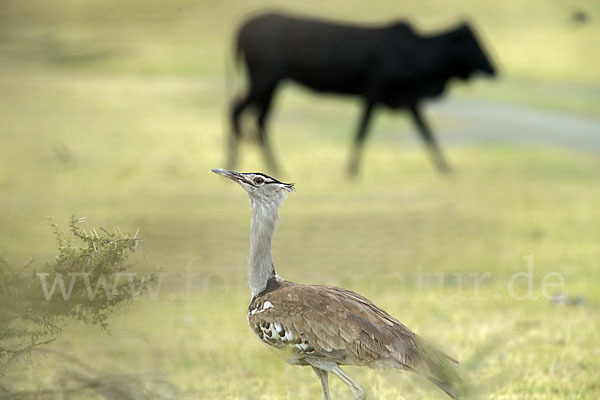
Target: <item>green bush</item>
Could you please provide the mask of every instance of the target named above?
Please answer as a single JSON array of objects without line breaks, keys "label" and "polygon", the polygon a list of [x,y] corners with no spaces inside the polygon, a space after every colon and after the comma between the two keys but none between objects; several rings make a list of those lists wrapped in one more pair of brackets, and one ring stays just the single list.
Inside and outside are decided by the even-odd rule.
[{"label": "green bush", "polygon": [[78,321],[108,329],[107,321],[117,308],[131,302],[143,292],[147,285],[155,280],[155,274],[142,275],[131,271],[132,263],[127,261],[142,240],[135,236],[123,234],[117,227],[112,233],[104,229],[87,231],[79,226],[86,220],[71,218],[68,233],[60,232],[55,224],[50,222],[57,240],[58,254],[54,260],[45,264],[43,268],[32,271],[33,261],[19,269],[0,256],[0,351],[0,374],[4,373],[11,360],[55,339],[56,336],[69,321]]}]

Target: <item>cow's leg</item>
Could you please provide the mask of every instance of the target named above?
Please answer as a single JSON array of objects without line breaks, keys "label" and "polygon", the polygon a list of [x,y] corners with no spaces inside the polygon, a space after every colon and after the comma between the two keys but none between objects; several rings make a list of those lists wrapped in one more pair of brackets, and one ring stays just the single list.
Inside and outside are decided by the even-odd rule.
[{"label": "cow's leg", "polygon": [[239,143],[241,139],[240,117],[244,110],[250,103],[250,95],[246,95],[245,97],[235,101],[232,107],[231,116],[231,131],[229,136],[228,149],[228,159],[226,164],[228,169],[234,169],[237,163],[238,155]]},{"label": "cow's leg", "polygon": [[273,84],[269,89],[264,92],[260,99],[257,121],[258,127],[258,138],[265,160],[270,171],[274,173],[278,173],[278,167],[268,139],[266,124],[272,102],[273,95],[277,84]]},{"label": "cow's leg", "polygon": [[426,123],[417,105],[413,105],[411,108],[412,115],[415,123],[422,138],[425,142],[430,153],[438,169],[442,172],[449,172],[450,170],[449,166],[442,154],[442,153],[433,134]]},{"label": "cow's leg", "polygon": [[370,119],[373,109],[374,105],[372,102],[368,101],[365,105],[361,118],[355,139],[354,145],[351,156],[350,160],[349,169],[349,173],[351,176],[355,176],[358,174],[363,144],[368,132],[368,127]]}]

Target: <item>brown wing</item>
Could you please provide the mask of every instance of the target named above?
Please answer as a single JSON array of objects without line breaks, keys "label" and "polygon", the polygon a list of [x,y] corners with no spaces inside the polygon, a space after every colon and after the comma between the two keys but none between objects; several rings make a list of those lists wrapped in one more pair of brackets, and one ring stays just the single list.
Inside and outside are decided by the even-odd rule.
[{"label": "brown wing", "polygon": [[420,370],[422,355],[420,338],[397,320],[362,296],[350,291],[333,287],[314,285],[302,285],[283,281],[276,289],[256,297],[249,308],[248,318],[250,326],[265,343],[280,348],[289,348],[297,355],[296,359],[301,363],[303,357],[323,357],[331,359],[341,364],[356,364],[374,367],[394,367],[415,370]]}]

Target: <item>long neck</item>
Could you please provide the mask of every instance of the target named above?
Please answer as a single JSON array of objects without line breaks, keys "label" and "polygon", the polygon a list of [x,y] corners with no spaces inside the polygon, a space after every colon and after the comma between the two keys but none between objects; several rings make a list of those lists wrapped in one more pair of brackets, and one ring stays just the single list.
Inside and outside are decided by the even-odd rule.
[{"label": "long neck", "polygon": [[252,216],[250,236],[249,280],[250,289],[253,297],[266,289],[268,280],[276,277],[272,256],[271,241],[276,225],[278,218],[278,210],[279,204],[267,204],[251,199]]}]

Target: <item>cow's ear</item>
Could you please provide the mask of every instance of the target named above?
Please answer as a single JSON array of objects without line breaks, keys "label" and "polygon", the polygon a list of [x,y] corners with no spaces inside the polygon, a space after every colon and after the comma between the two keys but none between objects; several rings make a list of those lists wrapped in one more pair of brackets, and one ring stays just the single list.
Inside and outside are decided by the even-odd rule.
[{"label": "cow's ear", "polygon": [[415,35],[415,31],[411,25],[408,22],[401,20],[394,22],[391,26],[392,31],[397,34],[401,33],[402,34],[408,34]]},{"label": "cow's ear", "polygon": [[466,21],[462,21],[459,26],[459,30],[464,33],[471,34],[472,34],[473,31],[470,23]]},{"label": "cow's ear", "polygon": [[459,42],[464,40],[472,35],[472,31],[471,26],[468,22],[465,21],[460,23],[454,31],[452,37],[455,41],[459,41]]}]

